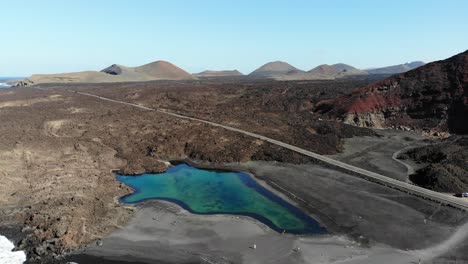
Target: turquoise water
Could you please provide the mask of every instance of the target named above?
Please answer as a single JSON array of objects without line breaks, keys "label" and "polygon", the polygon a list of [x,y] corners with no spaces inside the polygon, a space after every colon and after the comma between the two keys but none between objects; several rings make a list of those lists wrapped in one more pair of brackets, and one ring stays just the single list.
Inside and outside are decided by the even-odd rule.
[{"label": "turquoise water", "polygon": [[133,204],[152,199],[157,199],[169,201],[176,203],[192,213],[201,214],[228,214],[250,216],[266,224],[273,229],[279,232],[285,231],[289,233],[302,234],[318,234],[325,233],[325,229],[321,227],[318,222],[300,210],[261,186],[246,173],[209,170],[199,169],[183,163],[169,168],[166,173],[152,174],[146,174],[134,176],[117,175],[118,180],[133,188],[135,192],[121,198],[121,202]]}]

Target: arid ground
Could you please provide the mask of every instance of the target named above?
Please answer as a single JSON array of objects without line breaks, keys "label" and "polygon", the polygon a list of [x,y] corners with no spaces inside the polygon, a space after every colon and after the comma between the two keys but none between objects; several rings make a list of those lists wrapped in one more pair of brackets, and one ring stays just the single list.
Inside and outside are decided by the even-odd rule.
[{"label": "arid ground", "polygon": [[[468,219],[464,212],[429,201],[315,164],[313,160],[257,139],[194,121],[178,119],[164,114],[81,95],[74,91],[85,92],[205,119],[264,135],[404,181],[408,181],[408,169],[415,165],[395,159],[398,151],[430,144],[431,140],[410,132],[373,130],[355,127],[326,119],[312,111],[318,101],[332,99],[368,84],[366,80],[315,81],[287,82],[227,79],[216,80],[155,82],[127,84],[44,85],[0,90],[0,178],[0,226],[17,244],[19,249],[27,250],[30,263],[44,263],[63,253],[70,252],[91,243],[85,251],[79,251],[81,257],[115,259],[118,250],[127,249],[120,260],[127,258],[146,263],[208,263],[271,263],[275,259],[280,263],[338,263],[392,263],[396,259],[403,263],[416,263],[420,257],[428,263],[468,263],[468,257],[464,252],[468,245],[459,229]],[[289,198],[324,225],[330,234],[319,237],[301,237],[279,234],[252,220],[223,216],[204,217],[190,214],[171,204],[152,202],[134,208],[120,205],[115,199],[132,190],[117,182],[111,171],[117,169],[127,173],[157,172],[166,169],[165,160],[189,159],[203,166],[237,169],[250,172],[281,195],[293,193],[305,201]],[[249,248],[253,241],[259,245],[256,251]],[[104,245],[97,247],[93,241],[101,239]],[[262,248],[262,243],[279,251]],[[151,220],[156,214],[162,221]]]}]

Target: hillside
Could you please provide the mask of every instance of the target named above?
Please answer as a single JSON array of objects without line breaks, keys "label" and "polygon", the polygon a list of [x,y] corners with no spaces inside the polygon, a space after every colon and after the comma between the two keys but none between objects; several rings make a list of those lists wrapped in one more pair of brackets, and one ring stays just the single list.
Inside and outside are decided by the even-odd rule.
[{"label": "hillside", "polygon": [[46,83],[101,83],[124,82],[133,82],[159,80],[187,80],[196,79],[190,74],[169,62],[161,61],[158,61],[137,67],[128,67],[121,65],[115,64],[100,71],[90,71],[54,74],[36,74],[19,82],[19,86]]},{"label": "hillside", "polygon": [[350,65],[349,65],[342,63],[336,63],[338,64],[333,64],[332,66],[337,69],[341,71],[347,71],[358,70],[358,69]]},{"label": "hillside", "polygon": [[135,70],[136,72],[150,77],[156,79],[175,80],[179,80],[194,79],[194,77],[189,73],[176,66],[175,65],[165,61],[157,61],[142,66],[136,67]]},{"label": "hillside", "polygon": [[329,65],[326,64],[320,65],[309,71],[307,72],[310,74],[316,76],[324,76],[332,78],[339,78],[347,76],[356,75],[365,75],[368,73],[367,72],[357,69],[352,66],[346,64],[340,63],[339,64]]},{"label": "hillside", "polygon": [[115,64],[101,71],[102,72],[110,75],[117,76],[121,77],[121,78],[134,80],[135,79],[160,80],[173,80],[194,79],[191,75],[185,71],[170,63],[165,61],[157,61],[137,67],[128,67],[120,65]]},{"label": "hillside", "polygon": [[397,74],[406,72],[417,68],[421,66],[425,65],[425,63],[421,61],[414,61],[414,62],[384,67],[366,70],[369,74]]},{"label": "hillside", "polygon": [[465,119],[468,115],[468,50],[448,59],[431,63],[408,72],[393,76],[334,100],[320,102],[315,110],[319,112],[327,114],[331,117],[341,119],[346,123],[364,127],[373,127],[377,128],[396,127],[432,131],[446,131],[463,134],[468,133],[468,123]]},{"label": "hillside", "polygon": [[284,77],[284,76],[296,74],[301,73],[303,73],[303,71],[296,68],[289,64],[285,62],[279,61],[273,61],[275,62],[270,62],[263,65],[248,75],[252,77],[271,78],[275,78],[275,79]]},{"label": "hillside", "polygon": [[464,136],[453,136],[438,143],[409,150],[398,157],[400,159],[405,160],[409,159],[420,164],[429,164],[410,175],[410,180],[419,186],[441,192],[458,193],[468,191],[468,137]]},{"label": "hillside", "polygon": [[307,72],[292,72],[288,74],[281,77],[281,80],[331,80],[346,77],[348,76],[367,75],[367,72],[357,69],[349,65],[344,64],[340,63],[332,65],[323,64],[318,66]]},{"label": "hillside", "polygon": [[227,70],[219,71],[207,70],[202,72],[194,74],[192,74],[196,77],[216,77],[243,76],[243,74],[237,70]]}]

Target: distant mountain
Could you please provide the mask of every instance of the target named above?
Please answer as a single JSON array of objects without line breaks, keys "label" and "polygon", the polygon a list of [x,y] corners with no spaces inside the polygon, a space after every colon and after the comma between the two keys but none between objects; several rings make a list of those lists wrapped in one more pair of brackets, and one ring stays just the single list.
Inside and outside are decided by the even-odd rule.
[{"label": "distant mountain", "polygon": [[341,71],[354,71],[356,70],[361,71],[356,68],[350,65],[349,65],[342,63],[336,63],[338,64],[333,64],[332,66],[337,69]]},{"label": "distant mountain", "polygon": [[56,74],[36,74],[19,82],[19,85],[26,85],[44,83],[98,83],[121,82],[133,82],[157,80],[187,80],[196,79],[191,74],[168,62],[164,61],[156,61],[154,62],[137,67],[128,67],[121,65],[115,64],[100,71],[89,71],[68,73]]},{"label": "distant mountain", "polygon": [[[391,127],[410,129],[418,129],[437,132],[444,131],[461,134],[468,134],[468,50],[445,60],[430,63],[408,72],[395,75],[371,85],[360,89],[350,94],[334,100],[320,102],[315,110],[328,115],[333,118],[340,118],[346,123],[366,127],[384,128]],[[411,66],[420,65],[415,63]]]},{"label": "distant mountain", "polygon": [[164,61],[156,61],[154,62],[137,67],[128,67],[120,65],[115,64],[101,71],[102,72],[112,75],[122,76],[122,77],[130,79],[139,79],[162,80],[176,80],[193,79],[193,77],[187,72],[168,62]]},{"label": "distant mountain", "polygon": [[237,70],[229,70],[219,71],[207,70],[199,73],[193,74],[196,77],[228,77],[239,76],[243,76],[243,74]]},{"label": "distant mountain", "polygon": [[421,61],[415,61],[413,62],[385,67],[380,68],[376,68],[365,70],[370,74],[397,74],[406,72],[417,68],[421,66],[425,65],[425,63]]},{"label": "distant mountain", "polygon": [[342,78],[347,76],[360,75],[367,75],[367,72],[357,69],[349,65],[344,64],[340,62],[339,64],[329,65],[326,64],[320,65],[307,72],[294,73],[286,75],[283,79],[288,80],[314,80],[333,79]]},{"label": "distant mountain", "polygon": [[316,67],[309,71],[308,72],[309,74],[314,75],[323,75],[333,77],[343,71],[339,69],[338,68],[331,65],[323,64]]},{"label": "distant mountain", "polygon": [[358,69],[352,66],[346,64],[340,63],[337,64],[329,65],[326,64],[320,65],[309,71],[307,72],[313,75],[323,75],[335,78],[338,78],[353,75],[365,75],[368,73],[366,72]]},{"label": "distant mountain", "polygon": [[248,75],[252,77],[271,78],[280,79],[288,75],[292,75],[300,73],[302,73],[305,71],[300,70],[285,62],[279,61],[273,61],[275,62],[270,62],[263,65]]},{"label": "distant mountain", "polygon": [[[96,83],[119,82],[134,82],[158,80],[189,80],[201,77],[243,76],[243,74],[236,70],[226,71],[205,71],[192,75],[176,66],[166,61],[157,61],[137,67],[129,67],[122,65],[114,64],[100,71],[90,71],[54,74],[37,74],[23,80],[18,83],[20,85],[26,85],[42,83]],[[418,61],[409,63],[381,68],[371,69],[364,71],[343,63],[339,63],[331,65],[322,64],[307,72],[298,69],[288,63],[280,61],[274,61],[263,65],[248,75],[249,77],[258,78],[269,78],[279,80],[303,80],[336,79],[351,76],[355,76],[371,74],[394,74],[408,71],[425,64]]]},{"label": "distant mountain", "polygon": [[273,78],[279,80],[318,80],[342,78],[347,76],[360,75],[366,75],[369,74],[365,71],[360,70],[348,65],[341,63],[336,64],[332,65],[325,65],[327,64],[320,65],[309,71],[305,72],[294,67],[287,63],[279,61],[268,63],[262,66],[250,74],[248,76],[253,76],[259,78]]}]

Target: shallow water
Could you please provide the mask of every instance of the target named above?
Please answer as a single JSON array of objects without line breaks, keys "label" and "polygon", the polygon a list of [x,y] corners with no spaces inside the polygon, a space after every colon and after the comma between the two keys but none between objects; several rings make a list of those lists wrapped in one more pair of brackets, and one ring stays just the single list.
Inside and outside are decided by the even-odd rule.
[{"label": "shallow water", "polygon": [[145,174],[138,176],[129,176],[121,175],[117,176],[118,180],[135,189],[135,192],[119,199],[124,203],[137,203],[151,199],[167,200],[178,204],[190,212],[198,214],[228,214],[250,216],[266,224],[271,228],[279,232],[285,231],[289,233],[302,234],[320,234],[326,232],[315,220],[294,206],[274,194],[260,185],[246,173],[198,169],[185,164],[182,164],[169,168],[167,172],[158,174]]}]

